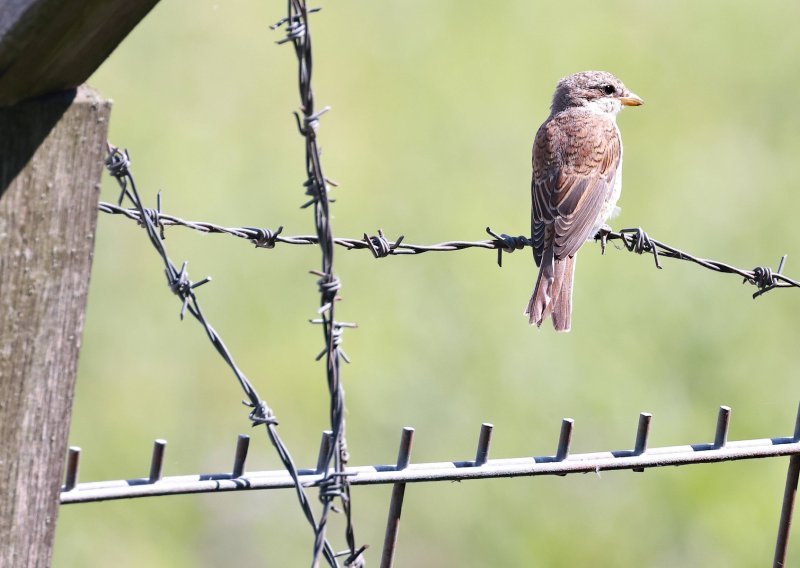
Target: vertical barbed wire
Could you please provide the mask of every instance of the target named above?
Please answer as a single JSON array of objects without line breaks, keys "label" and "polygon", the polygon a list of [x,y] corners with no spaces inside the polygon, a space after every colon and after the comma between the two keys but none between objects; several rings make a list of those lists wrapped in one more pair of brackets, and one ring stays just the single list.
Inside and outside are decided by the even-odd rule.
[{"label": "vertical barbed wire", "polygon": [[[111,176],[115,178],[121,189],[119,204],[127,197],[138,211],[140,223],[145,229],[152,244],[162,258],[169,287],[182,301],[180,316],[182,320],[187,311],[202,325],[211,342],[233,372],[247,398],[243,403],[252,409],[249,416],[253,426],[265,425],[269,438],[285,468],[293,480],[295,491],[306,519],[314,530],[315,534],[319,534],[319,527],[290,452],[282,440],[277,430],[278,421],[272,410],[259,395],[242,370],[236,365],[231,354],[218,334],[205,317],[194,290],[210,281],[210,277],[194,283],[189,279],[187,268],[188,262],[184,262],[180,270],[170,260],[163,242],[163,228],[159,222],[161,200],[159,193],[157,210],[145,208],[141,200],[130,166],[130,157],[127,151],[123,152],[109,144],[107,160],[105,164]],[[334,552],[329,543],[322,538],[320,554],[324,556],[331,566],[337,566]]]},{"label": "vertical barbed wire", "polygon": [[327,380],[330,397],[330,417],[332,440],[327,453],[323,458],[326,474],[319,484],[322,509],[316,535],[312,567],[317,568],[323,550],[328,519],[331,511],[335,511],[334,500],[338,499],[345,518],[345,536],[348,548],[345,566],[364,566],[363,552],[367,546],[357,548],[352,521],[350,487],[345,470],[349,458],[346,441],[344,409],[344,391],[340,376],[340,359],[349,360],[340,347],[344,329],[355,325],[336,321],[335,308],[341,283],[334,271],[334,240],[330,219],[329,185],[336,185],[324,176],[317,139],[319,117],[330,109],[316,110],[312,82],[313,59],[308,14],[320,10],[308,8],[305,0],[287,0],[287,16],[272,26],[273,30],[285,25],[286,37],[276,43],[292,43],[298,63],[298,83],[301,102],[300,113],[294,113],[298,129],[305,141],[305,165],[307,177],[304,183],[305,193],[311,198],[302,207],[313,206],[316,232],[322,256],[321,270],[310,271],[317,276],[320,295],[319,317],[310,321],[322,326],[325,347],[316,359],[325,359]]}]

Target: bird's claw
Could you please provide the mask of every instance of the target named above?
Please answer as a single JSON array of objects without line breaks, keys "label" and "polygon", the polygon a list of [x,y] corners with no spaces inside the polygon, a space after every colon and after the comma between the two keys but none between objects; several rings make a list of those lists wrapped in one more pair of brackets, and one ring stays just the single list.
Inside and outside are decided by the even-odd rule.
[{"label": "bird's claw", "polygon": [[601,254],[605,253],[606,246],[608,239],[609,234],[612,232],[612,228],[608,224],[604,224],[597,232],[594,239],[600,241],[601,250]]}]

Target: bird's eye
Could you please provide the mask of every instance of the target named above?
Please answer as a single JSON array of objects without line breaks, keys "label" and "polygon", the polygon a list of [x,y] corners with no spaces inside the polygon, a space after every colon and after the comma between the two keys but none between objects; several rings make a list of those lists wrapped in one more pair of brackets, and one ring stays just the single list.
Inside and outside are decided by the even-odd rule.
[{"label": "bird's eye", "polygon": [[612,85],[608,84],[601,86],[601,90],[607,95],[613,95],[616,91],[615,87]]}]

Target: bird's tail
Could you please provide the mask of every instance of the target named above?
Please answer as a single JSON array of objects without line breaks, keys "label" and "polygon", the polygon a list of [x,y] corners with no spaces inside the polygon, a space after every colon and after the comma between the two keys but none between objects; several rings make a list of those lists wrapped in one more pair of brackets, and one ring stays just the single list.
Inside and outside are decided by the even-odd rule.
[{"label": "bird's tail", "polygon": [[543,256],[540,270],[534,290],[525,313],[529,318],[530,324],[540,326],[547,317],[551,315],[555,331],[568,332],[571,327],[572,291],[576,256],[559,259],[555,259],[552,250],[548,250]]}]

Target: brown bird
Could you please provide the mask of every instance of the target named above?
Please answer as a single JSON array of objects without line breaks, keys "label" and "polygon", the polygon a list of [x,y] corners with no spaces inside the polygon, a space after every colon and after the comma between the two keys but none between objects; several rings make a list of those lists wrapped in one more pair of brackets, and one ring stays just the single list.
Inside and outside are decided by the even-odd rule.
[{"label": "brown bird", "polygon": [[525,314],[529,316],[529,322],[538,326],[550,315],[556,331],[569,331],[571,326],[572,295],[575,255],[584,242],[593,237],[612,215],[618,211],[616,204],[621,192],[623,143],[615,119],[623,106],[639,106],[644,100],[626,88],[622,82],[612,74],[604,71],[585,71],[560,79],[554,95],[550,115],[538,130],[533,146],[532,209],[532,235],[535,262],[540,269],[536,284]]}]

